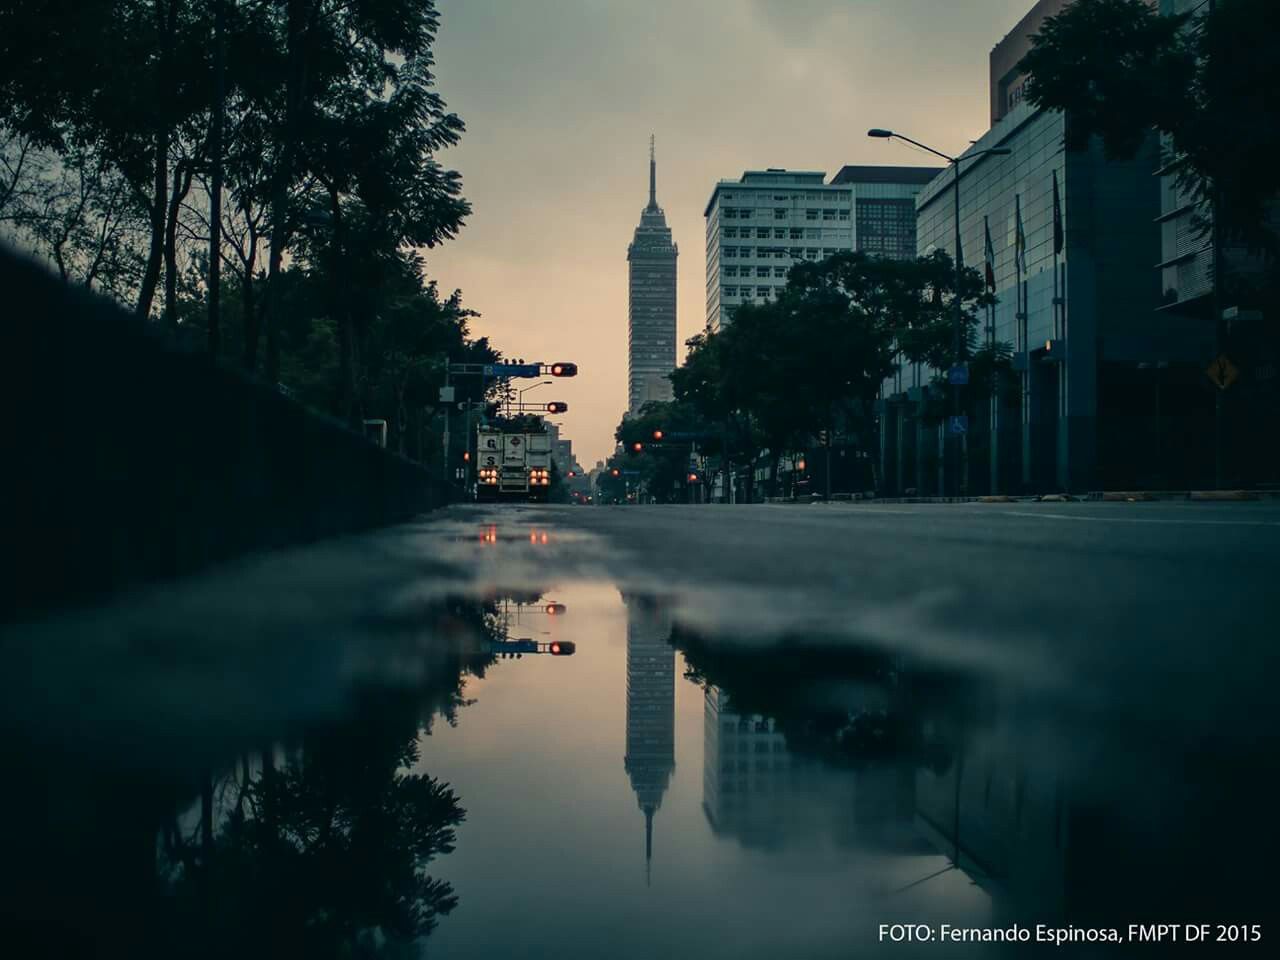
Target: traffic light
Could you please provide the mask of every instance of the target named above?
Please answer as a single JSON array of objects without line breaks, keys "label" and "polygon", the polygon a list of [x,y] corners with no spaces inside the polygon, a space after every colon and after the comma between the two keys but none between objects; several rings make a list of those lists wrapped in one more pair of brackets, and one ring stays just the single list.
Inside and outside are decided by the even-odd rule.
[{"label": "traffic light", "polygon": [[576,471],[572,470],[569,470],[567,474],[568,478],[573,478],[577,476]]},{"label": "traffic light", "polygon": [[465,450],[463,457],[464,462],[470,462],[470,452]]},{"label": "traffic light", "polygon": [[699,475],[695,472],[689,472],[688,479],[689,483],[693,484],[699,482]]},{"label": "traffic light", "polygon": [[550,374],[555,377],[573,377],[577,375],[578,369],[576,363],[563,362],[555,363],[550,366]]},{"label": "traffic light", "polygon": [[610,470],[611,476],[616,477],[620,477],[620,471],[617,467]]},{"label": "traffic light", "polygon": [[568,404],[564,402],[548,402],[546,405],[546,411],[551,414],[561,414],[567,412],[568,408]]},{"label": "traffic light", "polygon": [[637,454],[642,452],[644,446],[642,442],[637,441],[632,444],[631,448],[632,452]]},{"label": "traffic light", "polygon": [[805,472],[807,464],[805,459],[802,458],[797,461],[796,465],[796,469],[800,472]]},{"label": "traffic light", "polygon": [[654,441],[659,442],[664,438],[664,432],[660,429],[654,429],[652,436]]},{"label": "traffic light", "polygon": [[569,641],[552,641],[549,646],[549,653],[554,656],[562,656],[575,654],[576,648],[576,643]]},{"label": "traffic light", "polygon": [[565,604],[558,602],[550,602],[545,605],[545,614],[553,616],[561,615],[566,612],[567,608]]}]

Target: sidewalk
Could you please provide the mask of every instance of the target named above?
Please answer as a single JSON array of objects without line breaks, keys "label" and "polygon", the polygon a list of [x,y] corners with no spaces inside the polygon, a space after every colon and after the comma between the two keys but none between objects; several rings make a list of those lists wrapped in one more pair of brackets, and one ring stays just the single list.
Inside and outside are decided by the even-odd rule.
[{"label": "sidewalk", "polygon": [[[1280,490],[1183,490],[1179,491],[1095,491],[1082,495],[1054,494],[1019,496],[1005,495],[962,497],[878,497],[868,494],[833,494],[832,503],[862,502],[891,505],[914,504],[1069,502],[1146,502],[1169,501],[1210,502],[1241,502],[1267,500],[1280,500]],[[810,505],[826,503],[820,496],[809,499],[766,498],[766,504]]]}]

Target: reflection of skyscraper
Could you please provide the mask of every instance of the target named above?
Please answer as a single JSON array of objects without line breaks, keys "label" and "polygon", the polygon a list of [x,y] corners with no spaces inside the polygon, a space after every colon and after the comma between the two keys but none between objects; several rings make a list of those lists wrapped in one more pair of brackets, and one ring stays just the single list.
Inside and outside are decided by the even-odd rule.
[{"label": "reflection of skyscraper", "polygon": [[671,620],[661,607],[651,600],[633,596],[625,598],[627,609],[627,700],[625,768],[645,819],[646,870],[652,856],[653,817],[660,806],[674,768],[674,649],[670,644]]}]

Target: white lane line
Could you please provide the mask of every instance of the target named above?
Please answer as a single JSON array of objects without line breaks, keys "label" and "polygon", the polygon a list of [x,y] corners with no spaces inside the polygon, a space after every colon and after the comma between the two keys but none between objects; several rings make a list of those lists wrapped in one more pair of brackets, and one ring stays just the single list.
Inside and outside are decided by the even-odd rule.
[{"label": "white lane line", "polygon": [[1114,517],[1082,516],[1026,511],[999,511],[1005,515],[1034,518],[1109,523],[1135,523],[1177,525],[1208,525],[1280,527],[1280,521],[1252,520],[1218,520]]}]

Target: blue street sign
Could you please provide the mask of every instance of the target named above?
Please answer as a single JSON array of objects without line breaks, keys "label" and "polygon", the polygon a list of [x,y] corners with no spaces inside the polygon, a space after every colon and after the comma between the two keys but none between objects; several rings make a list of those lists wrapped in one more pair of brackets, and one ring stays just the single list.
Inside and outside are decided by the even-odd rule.
[{"label": "blue street sign", "polygon": [[541,366],[537,364],[486,364],[483,371],[484,375],[490,377],[531,378],[541,376]]},{"label": "blue street sign", "polygon": [[967,385],[969,382],[969,371],[967,366],[962,364],[957,364],[950,368],[948,372],[948,383],[952,385]]},{"label": "blue street sign", "polygon": [[954,436],[961,436],[967,434],[968,428],[968,419],[966,415],[948,417],[948,433]]},{"label": "blue street sign", "polygon": [[670,441],[701,442],[709,439],[709,435],[702,433],[672,431],[670,432],[664,432],[663,440]]},{"label": "blue street sign", "polygon": [[622,470],[621,473],[622,476],[639,476],[641,472],[637,470]]}]

